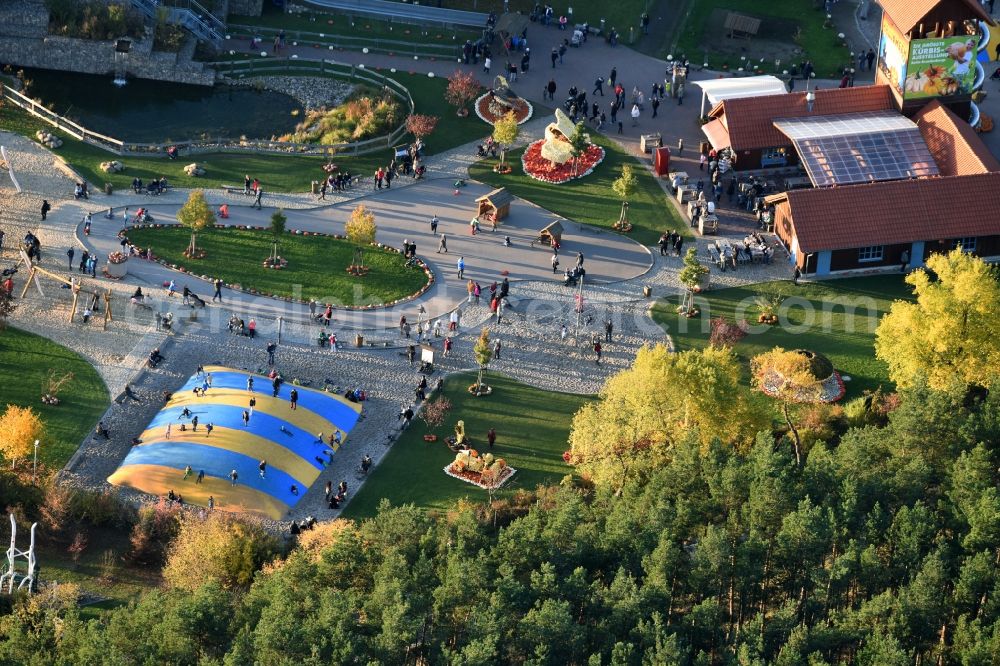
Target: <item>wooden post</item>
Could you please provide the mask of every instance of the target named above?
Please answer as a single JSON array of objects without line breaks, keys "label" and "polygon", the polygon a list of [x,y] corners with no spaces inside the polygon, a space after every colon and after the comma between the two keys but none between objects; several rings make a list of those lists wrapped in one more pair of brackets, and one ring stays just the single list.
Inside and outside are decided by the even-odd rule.
[{"label": "wooden post", "polygon": [[73,290],[73,298],[71,306],[71,311],[69,317],[69,322],[72,323],[74,318],[77,306],[79,294],[78,290]]},{"label": "wooden post", "polygon": [[113,317],[111,307],[111,298],[112,292],[110,287],[103,296],[105,304],[105,313],[102,330],[106,330],[109,321],[113,321]]}]

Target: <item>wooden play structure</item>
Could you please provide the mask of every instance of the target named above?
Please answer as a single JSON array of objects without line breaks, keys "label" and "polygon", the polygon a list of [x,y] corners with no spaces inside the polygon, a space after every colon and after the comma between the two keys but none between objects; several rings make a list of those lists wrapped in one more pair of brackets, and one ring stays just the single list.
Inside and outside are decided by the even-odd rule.
[{"label": "wooden play structure", "polygon": [[483,196],[476,199],[477,209],[477,217],[489,222],[498,222],[507,217],[510,211],[510,205],[514,197],[504,188],[499,188]]},{"label": "wooden play structure", "polygon": [[757,18],[740,14],[733,12],[728,12],[724,21],[724,27],[728,32],[728,37],[732,39],[738,37],[742,37],[748,40],[757,35],[761,24],[761,20]]},{"label": "wooden play structure", "polygon": [[69,279],[33,264],[25,251],[21,249],[20,254],[23,263],[28,270],[28,277],[20,295],[22,299],[26,297],[31,285],[34,284],[40,296],[45,297],[39,278],[44,277],[51,279],[69,287],[72,294],[72,301],[69,322],[73,322],[77,309],[81,292],[90,297],[91,309],[96,310],[96,306],[99,299],[104,299],[104,315],[102,329],[106,330],[109,321],[113,321],[111,302],[112,291],[108,289],[104,294],[94,290],[82,288],[81,282],[75,277]]},{"label": "wooden play structure", "polygon": [[536,243],[552,246],[556,246],[561,245],[561,240],[563,229],[561,224],[558,220],[551,223],[541,230],[538,237],[531,243],[532,247]]}]

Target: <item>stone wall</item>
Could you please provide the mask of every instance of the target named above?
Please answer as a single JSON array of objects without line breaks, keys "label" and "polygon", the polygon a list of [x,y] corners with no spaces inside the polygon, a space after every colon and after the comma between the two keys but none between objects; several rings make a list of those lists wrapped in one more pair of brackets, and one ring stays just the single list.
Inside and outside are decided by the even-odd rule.
[{"label": "stone wall", "polygon": [[228,5],[228,13],[231,17],[233,15],[246,16],[261,16],[262,10],[263,0],[229,0]]},{"label": "stone wall", "polygon": [[[115,66],[113,41],[100,41],[51,36],[41,38],[5,37],[0,40],[0,62],[19,66],[94,74],[112,74]],[[215,72],[201,63],[193,62],[177,63],[177,53],[151,52],[151,39],[133,42],[132,51],[128,56],[127,73],[133,77],[200,85],[214,85]]]}]

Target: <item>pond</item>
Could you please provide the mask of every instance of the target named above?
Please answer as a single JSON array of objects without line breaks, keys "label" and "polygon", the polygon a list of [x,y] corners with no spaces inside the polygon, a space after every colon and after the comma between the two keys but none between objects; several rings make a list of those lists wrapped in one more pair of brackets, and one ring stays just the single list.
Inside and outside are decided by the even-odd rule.
[{"label": "pond", "polygon": [[266,139],[292,131],[303,108],[294,98],[281,93],[229,86],[209,87],[130,78],[124,87],[113,86],[112,75],[93,75],[45,70],[25,69],[25,77],[32,82],[27,94],[49,106],[57,113],[79,123],[90,130],[122,140],[144,143],[179,141],[198,138],[207,133],[212,137]]}]

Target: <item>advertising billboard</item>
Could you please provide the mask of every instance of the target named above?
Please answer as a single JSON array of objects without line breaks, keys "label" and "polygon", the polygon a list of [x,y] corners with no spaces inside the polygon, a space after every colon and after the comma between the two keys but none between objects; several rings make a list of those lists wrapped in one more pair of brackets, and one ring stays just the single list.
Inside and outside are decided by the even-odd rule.
[{"label": "advertising billboard", "polygon": [[878,51],[878,69],[884,82],[889,84],[899,95],[903,96],[903,88],[907,73],[907,58],[909,50],[908,42],[887,15],[883,14],[881,33]]},{"label": "advertising billboard", "polygon": [[957,35],[950,37],[915,40],[910,43],[910,53],[903,86],[903,95],[906,100],[971,94],[974,90],[974,85],[976,78],[976,52],[979,36]]}]

